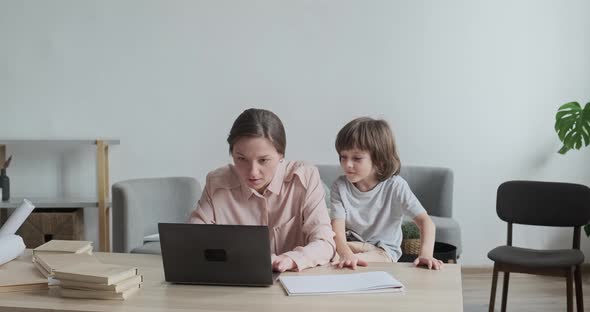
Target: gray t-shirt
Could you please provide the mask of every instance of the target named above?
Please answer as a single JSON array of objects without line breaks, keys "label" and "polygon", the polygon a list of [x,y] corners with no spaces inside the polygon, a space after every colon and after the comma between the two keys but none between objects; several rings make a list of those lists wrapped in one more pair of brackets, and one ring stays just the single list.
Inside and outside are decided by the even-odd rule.
[{"label": "gray t-shirt", "polygon": [[402,234],[401,226],[404,214],[412,219],[426,211],[413,193],[404,179],[397,175],[377,184],[371,191],[363,192],[347,180],[345,176],[339,177],[334,183],[331,189],[330,214],[331,219],[345,219],[345,227],[347,231],[347,236],[351,235],[358,240],[368,242],[387,251],[396,261],[402,254],[401,248]]}]

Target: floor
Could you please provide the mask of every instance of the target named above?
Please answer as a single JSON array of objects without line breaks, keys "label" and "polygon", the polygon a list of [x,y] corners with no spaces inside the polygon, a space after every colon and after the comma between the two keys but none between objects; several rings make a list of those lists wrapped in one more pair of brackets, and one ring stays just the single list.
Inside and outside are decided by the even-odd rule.
[{"label": "floor", "polygon": [[[507,311],[524,311],[547,312],[566,311],[566,291],[565,278],[536,276],[532,275],[511,273],[508,295],[507,306]],[[488,311],[491,286],[491,271],[464,269],[462,273],[464,309],[465,312],[479,312]],[[590,311],[590,270],[586,269],[583,278],[584,306],[584,311]],[[500,311],[503,276],[500,273],[498,281],[497,295],[495,307],[495,311]],[[575,310],[575,296],[574,298],[574,312]]]}]

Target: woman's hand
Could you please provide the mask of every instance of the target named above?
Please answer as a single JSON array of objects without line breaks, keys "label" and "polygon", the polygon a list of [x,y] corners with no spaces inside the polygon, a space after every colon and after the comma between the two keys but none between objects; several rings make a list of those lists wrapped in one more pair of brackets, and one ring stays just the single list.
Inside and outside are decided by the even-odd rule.
[{"label": "woman's hand", "polygon": [[333,261],[332,264],[336,266],[338,266],[338,268],[349,267],[354,270],[357,266],[367,266],[368,264],[367,262],[363,260],[358,258],[358,256],[351,252],[352,253],[345,253],[344,255],[340,255],[340,259],[337,261]]},{"label": "woman's hand", "polygon": [[431,256],[423,256],[419,255],[413,262],[415,266],[419,266],[422,265],[428,267],[428,269],[440,270],[443,266],[443,262]]},{"label": "woman's hand", "polygon": [[273,255],[271,258],[273,271],[278,272],[283,272],[296,269],[297,267],[296,263],[289,257],[284,255],[281,255],[277,256]]}]

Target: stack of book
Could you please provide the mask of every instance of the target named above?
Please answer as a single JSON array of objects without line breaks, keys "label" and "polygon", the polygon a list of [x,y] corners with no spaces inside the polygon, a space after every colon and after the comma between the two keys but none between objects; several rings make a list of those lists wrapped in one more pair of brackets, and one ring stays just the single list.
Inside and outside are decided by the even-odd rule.
[{"label": "stack of book", "polygon": [[143,281],[142,276],[138,274],[137,268],[133,267],[109,264],[104,264],[99,262],[93,263],[87,262],[56,269],[53,271],[55,279],[59,280],[59,292],[62,297],[100,299],[113,299],[124,300],[138,291]]},{"label": "stack of book", "polygon": [[33,250],[33,255],[51,253],[64,253],[85,254],[92,255],[93,246],[91,241],[60,240],[52,240],[34,249]]},{"label": "stack of book", "polygon": [[99,263],[99,260],[95,256],[86,254],[58,253],[40,253],[33,255],[32,261],[35,266],[39,271],[42,274],[46,277],[53,277],[55,269],[65,268],[81,263]]},{"label": "stack of book", "polygon": [[96,258],[92,256],[92,242],[88,241],[52,240],[34,249],[33,252],[32,262],[39,271],[42,274],[46,277],[53,277],[53,271],[58,268],[82,262],[99,262]]}]

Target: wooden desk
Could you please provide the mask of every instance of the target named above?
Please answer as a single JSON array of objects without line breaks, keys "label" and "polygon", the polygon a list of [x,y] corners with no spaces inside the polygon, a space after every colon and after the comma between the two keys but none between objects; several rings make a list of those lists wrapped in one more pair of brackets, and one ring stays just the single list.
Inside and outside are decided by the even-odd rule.
[{"label": "wooden desk", "polygon": [[[404,293],[308,296],[288,297],[279,284],[264,288],[190,285],[176,285],[165,283],[161,257],[156,255],[145,255],[110,253],[95,253],[103,263],[137,265],[144,276],[144,284],[139,293],[124,301],[72,299],[58,297],[55,289],[25,293],[0,293],[0,312],[49,311],[227,311],[303,311],[307,312],[314,311],[447,311],[458,312],[463,311],[463,304],[460,265],[448,264],[440,272],[413,268],[410,263],[383,264],[372,263],[368,268],[362,268],[356,271],[381,270],[390,272],[407,287]],[[350,272],[350,270],[337,270],[327,267],[318,267],[299,273],[283,273],[287,274],[320,274],[331,273],[338,274]]]}]

